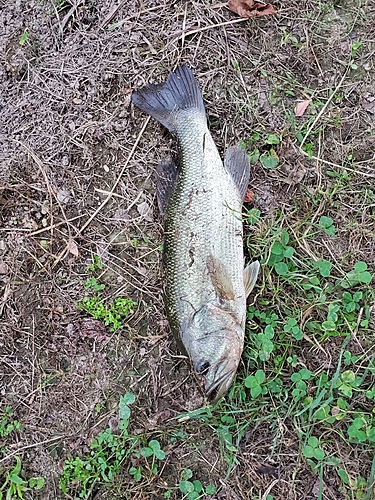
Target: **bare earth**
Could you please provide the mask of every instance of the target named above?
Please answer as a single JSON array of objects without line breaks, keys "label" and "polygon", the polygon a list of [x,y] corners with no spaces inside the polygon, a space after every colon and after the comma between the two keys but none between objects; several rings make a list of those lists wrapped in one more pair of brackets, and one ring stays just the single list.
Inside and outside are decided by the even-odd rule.
[{"label": "bare earth", "polygon": [[[20,456],[25,477],[44,476],[46,483],[42,490],[24,493],[25,499],[72,499],[58,488],[64,460],[88,453],[91,440],[115,419],[120,396],[129,391],[137,395],[130,422],[132,432],[158,439],[167,455],[160,473],[140,489],[127,471],[137,460],[125,464],[113,483],[94,488],[90,499],[162,498],[169,487],[175,499],[186,498],[176,489],[183,469],[190,468],[203,484],[214,483],[217,489],[214,499],[311,499],[318,499],[315,476],[304,458],[291,420],[253,419],[237,446],[236,461],[229,475],[222,444],[212,422],[174,419],[205,404],[198,381],[171,338],[163,306],[161,268],[162,221],[158,213],[155,195],[155,166],[177,148],[173,137],[130,105],[130,92],[149,82],[162,81],[178,64],[186,63],[194,70],[202,89],[211,131],[222,155],[227,147],[254,134],[276,134],[282,141],[275,147],[280,166],[272,171],[255,162],[250,187],[255,194],[255,205],[262,213],[261,231],[280,218],[280,224],[291,229],[296,221],[314,219],[310,201],[324,191],[321,207],[336,220],[337,239],[315,242],[320,254],[345,267],[359,260],[375,265],[375,213],[363,208],[375,201],[357,195],[374,188],[375,100],[374,41],[375,11],[372,1],[330,3],[308,0],[273,3],[278,15],[241,21],[220,2],[145,2],[16,0],[1,5],[0,20],[0,413],[11,407],[22,428],[0,440],[0,467],[10,468],[16,455]],[[123,329],[114,332],[75,307],[77,302],[93,292],[84,287],[96,254],[104,265],[94,276],[105,285],[104,298],[130,297],[138,304]],[[304,154],[295,138],[295,127],[315,116],[314,159]],[[368,478],[372,464],[367,450],[352,452],[343,447],[340,455],[349,454],[350,467]],[[326,474],[323,499],[359,498],[343,494],[337,474]],[[299,354],[311,371],[320,367],[322,352],[307,342]],[[333,198],[331,178],[326,170],[350,176],[350,183]],[[309,107],[304,118],[294,117],[296,103],[310,98],[324,103],[328,106]],[[252,301],[269,298],[268,281],[262,276]],[[334,356],[339,347],[334,339],[323,347]],[[353,54],[353,42],[363,42]],[[265,251],[260,241],[255,251]]]}]

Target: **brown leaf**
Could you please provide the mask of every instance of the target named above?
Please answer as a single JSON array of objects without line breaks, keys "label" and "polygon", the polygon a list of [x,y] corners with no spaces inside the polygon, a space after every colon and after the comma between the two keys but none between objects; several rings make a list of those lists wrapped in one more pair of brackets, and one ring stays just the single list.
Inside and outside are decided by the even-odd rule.
[{"label": "brown leaf", "polygon": [[69,253],[70,253],[76,257],[79,257],[79,252],[78,247],[76,243],[72,238],[68,243],[68,247]]},{"label": "brown leaf", "polygon": [[368,92],[366,92],[363,96],[363,98],[361,102],[363,108],[367,111],[373,114],[375,114],[375,96]]},{"label": "brown leaf", "polygon": [[7,264],[4,261],[0,260],[0,273],[1,275],[5,275],[8,274],[9,270],[9,268]]},{"label": "brown leaf", "polygon": [[141,216],[143,216],[146,221],[153,222],[152,211],[151,206],[145,201],[136,206],[138,207],[137,208],[138,212]]},{"label": "brown leaf", "polygon": [[267,475],[274,477],[278,477],[279,473],[279,471],[277,467],[266,465],[267,466],[262,466],[255,470],[257,471],[254,471],[258,474],[262,474]]},{"label": "brown leaf", "polygon": [[250,203],[254,202],[255,197],[254,196],[254,192],[252,190],[248,189],[247,189],[244,200],[245,203]]},{"label": "brown leaf", "polygon": [[257,2],[253,0],[229,0],[228,5],[227,3],[228,8],[237,14],[241,17],[246,18],[251,18],[256,16],[260,17],[277,13],[274,8],[271,4],[265,4]]},{"label": "brown leaf", "polygon": [[308,107],[311,102],[311,100],[303,100],[305,101],[298,102],[294,110],[295,114],[295,116],[299,117],[303,116]]}]

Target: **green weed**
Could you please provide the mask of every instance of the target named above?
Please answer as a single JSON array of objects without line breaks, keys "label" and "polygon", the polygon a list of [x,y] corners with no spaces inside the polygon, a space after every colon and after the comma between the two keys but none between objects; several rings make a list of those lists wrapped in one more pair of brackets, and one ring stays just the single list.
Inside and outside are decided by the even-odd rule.
[{"label": "green weed", "polygon": [[97,270],[103,270],[103,265],[101,260],[99,256],[95,254],[93,256],[93,262],[88,268],[89,271],[94,272]]},{"label": "green weed", "polygon": [[111,305],[106,304],[100,296],[97,296],[92,298],[86,297],[80,302],[75,305],[80,310],[85,311],[92,315],[95,319],[102,320],[106,326],[110,326],[111,331],[115,331],[123,327],[123,320],[130,316],[134,311],[134,307],[138,304],[129,298],[116,298]]},{"label": "green weed", "polygon": [[214,485],[210,484],[205,487],[202,485],[201,481],[192,479],[193,475],[192,471],[189,469],[185,469],[182,473],[182,479],[179,484],[179,490],[184,494],[184,498],[186,498],[189,500],[197,500],[206,496],[210,496],[216,493],[216,488]]},{"label": "green weed", "polygon": [[0,470],[0,479],[2,483],[0,487],[0,500],[4,498],[7,500],[24,500],[24,493],[31,490],[39,490],[44,487],[45,481],[43,477],[33,477],[27,480],[23,476],[21,459],[17,456],[15,456],[16,463],[14,467],[7,470],[6,469]]},{"label": "green weed", "polygon": [[67,493],[76,489],[79,498],[86,498],[96,484],[111,482],[122,466],[131,456],[137,459],[143,459],[143,465],[129,468],[129,473],[136,481],[140,481],[144,476],[144,470],[148,471],[146,476],[151,477],[158,473],[159,462],[165,458],[165,454],[157,440],[150,440],[146,446],[142,446],[144,439],[140,436],[133,436],[127,432],[131,414],[130,406],[136,401],[133,393],[127,393],[120,398],[118,413],[119,422],[118,429],[116,433],[109,428],[98,434],[97,438],[91,442],[89,456],[77,457],[65,461],[63,468],[63,474],[59,482],[62,492]]},{"label": "green weed", "polygon": [[21,425],[19,421],[14,419],[13,417],[13,413],[10,407],[6,407],[5,409],[5,413],[2,415],[0,415],[0,437],[6,437],[12,432],[16,430],[20,429]]},{"label": "green weed", "polygon": [[23,33],[20,37],[19,42],[21,46],[25,45],[28,41],[29,37],[29,34],[27,29],[25,29]]},{"label": "green weed", "polygon": [[[104,322],[105,326],[110,326],[111,331],[116,331],[123,327],[123,321],[134,313],[134,307],[138,304],[129,298],[116,298],[112,303],[108,303],[102,298],[101,293],[105,288],[105,284],[98,282],[98,279],[94,276],[89,277],[85,284],[86,289],[91,289],[97,294],[93,297],[85,297],[83,300],[76,303],[77,309],[87,312],[96,319]],[[103,269],[103,265],[100,259],[97,255],[94,255],[94,260],[88,269],[92,272]]]}]

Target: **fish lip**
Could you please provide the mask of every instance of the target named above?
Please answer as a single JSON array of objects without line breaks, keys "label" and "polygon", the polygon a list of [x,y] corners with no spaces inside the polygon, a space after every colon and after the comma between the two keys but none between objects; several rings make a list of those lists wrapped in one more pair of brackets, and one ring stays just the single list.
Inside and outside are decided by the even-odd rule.
[{"label": "fish lip", "polygon": [[[206,393],[211,400],[214,405],[228,390],[232,382],[236,372],[238,365],[234,360],[225,359],[218,362],[215,367],[211,366],[208,373],[206,377]],[[213,371],[214,373],[213,377],[208,377]],[[210,384],[209,381],[210,378],[214,380]]]}]

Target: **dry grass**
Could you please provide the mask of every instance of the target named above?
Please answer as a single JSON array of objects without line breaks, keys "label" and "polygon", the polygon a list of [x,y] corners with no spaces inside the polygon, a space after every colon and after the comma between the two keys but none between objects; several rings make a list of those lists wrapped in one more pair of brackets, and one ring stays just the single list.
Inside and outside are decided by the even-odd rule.
[{"label": "dry grass", "polygon": [[[1,409],[10,405],[23,428],[7,438],[0,466],[9,466],[15,453],[21,457],[25,474],[45,476],[47,484],[41,493],[25,493],[25,498],[66,499],[57,486],[64,459],[88,452],[91,441],[116,413],[119,396],[129,390],[138,396],[131,423],[133,431],[161,439],[169,457],[161,473],[145,489],[132,482],[126,471],[116,479],[112,489],[100,488],[94,498],[162,498],[165,491],[179,483],[184,468],[191,468],[203,483],[214,482],[218,488],[217,499],[285,498],[302,500],[316,498],[316,478],[300,453],[300,444],[289,420],[271,421],[255,417],[238,446],[237,465],[226,478],[227,465],[215,428],[200,421],[180,423],[171,419],[204,404],[197,383],[169,335],[161,294],[160,255],[162,228],[155,201],[154,168],[177,145],[156,123],[130,107],[130,92],[148,82],[161,81],[177,64],[189,63],[201,84],[211,131],[221,153],[238,140],[248,141],[257,130],[261,137],[252,144],[265,152],[267,134],[277,134],[282,140],[276,148],[281,167],[270,172],[258,162],[253,168],[252,187],[257,196],[256,205],[262,212],[262,238],[275,221],[295,234],[305,258],[329,258],[344,274],[357,259],[375,265],[374,173],[374,67],[374,13],[369,1],[336,5],[310,0],[275,4],[278,16],[240,22],[222,3],[182,2],[160,4],[156,2],[51,2],[8,2],[0,19],[0,189],[1,210],[0,245],[0,385]],[[131,296],[139,305],[123,331],[112,333],[97,324],[87,324],[74,304],[86,295],[85,284],[94,254],[104,263],[96,278],[106,284],[105,297]],[[339,238],[307,239],[305,222],[322,214],[334,217]],[[340,450],[329,447],[366,475],[370,469],[368,458],[348,447]],[[323,498],[341,500],[338,478],[328,470]],[[297,101],[312,97],[313,103],[305,117],[296,118],[292,112]],[[313,142],[313,159],[307,156],[294,136],[310,117],[303,130],[304,144]],[[308,365],[319,367],[321,352],[314,354],[310,344],[301,354]],[[267,281],[258,288],[256,299],[267,295]],[[184,440],[170,441],[177,429],[185,432]],[[254,248],[261,253],[266,245],[255,236]],[[19,37],[27,30],[28,40],[21,46]]]}]

